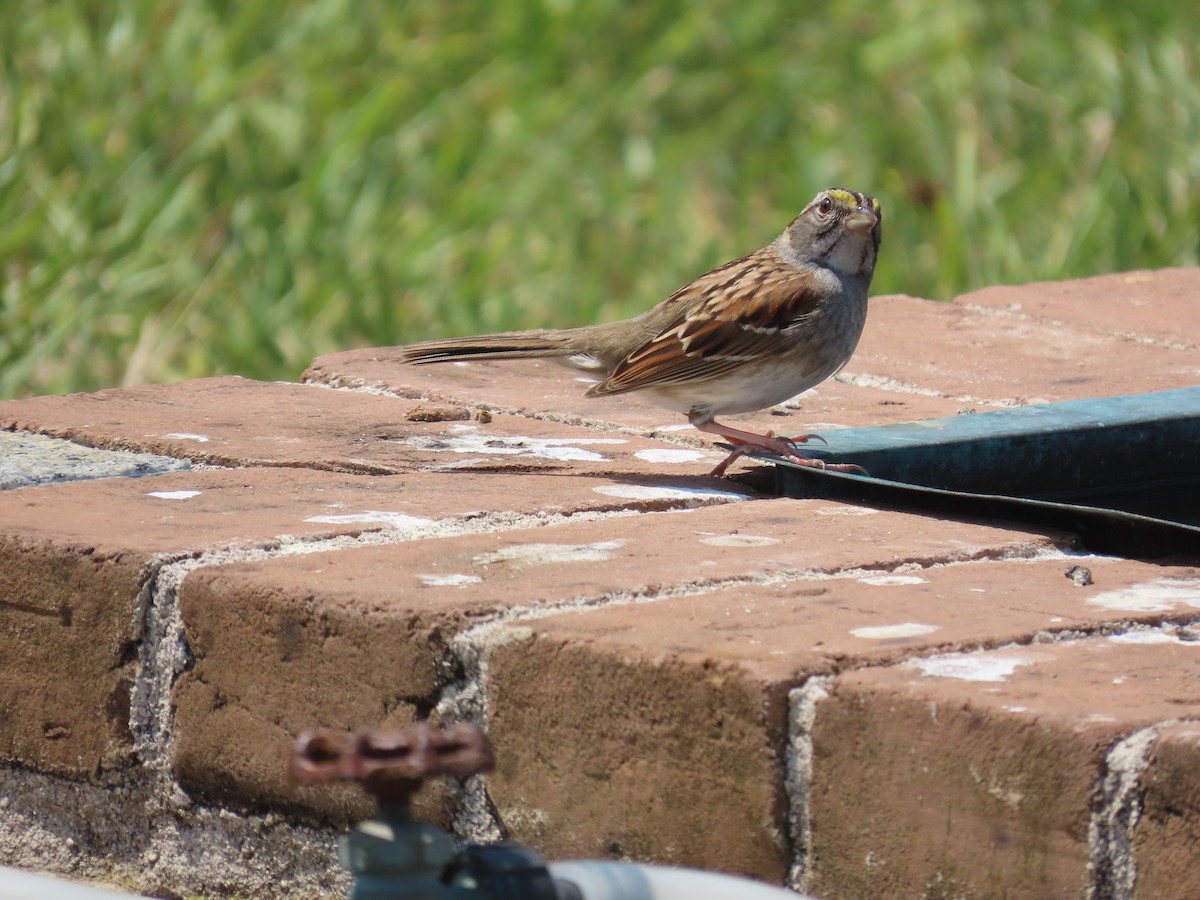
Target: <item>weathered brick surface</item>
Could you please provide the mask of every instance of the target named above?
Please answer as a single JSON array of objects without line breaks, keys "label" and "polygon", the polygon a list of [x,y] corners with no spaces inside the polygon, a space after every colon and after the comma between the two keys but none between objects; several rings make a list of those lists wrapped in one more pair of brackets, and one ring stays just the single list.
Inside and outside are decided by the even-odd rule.
[{"label": "weathered brick surface", "polygon": [[[1158,734],[1149,754],[1148,765],[1141,778],[1142,810],[1134,834],[1133,857],[1137,867],[1135,897],[1141,900],[1183,900],[1200,896],[1200,871],[1196,864],[1197,849],[1200,845],[1200,761],[1200,722],[1192,721],[1165,726]],[[1174,702],[1185,700],[1182,696],[1167,698]],[[1189,709],[1186,714],[1190,717],[1195,714]],[[1194,702],[1194,694],[1187,697]]]},{"label": "weathered brick surface", "polygon": [[1200,327],[1200,303],[1197,295],[1198,269],[1178,268],[1124,272],[1071,281],[1047,282],[1022,286],[993,286],[961,296],[957,303],[1005,312],[1010,315],[1051,322],[1094,333],[1160,342],[1169,346],[1196,348]]},{"label": "weathered brick surface", "polygon": [[813,735],[814,763],[811,811],[814,859],[810,886],[820,895],[845,897],[918,896],[930,893],[987,897],[1082,896],[1089,884],[1089,831],[1108,749],[1125,735],[1167,719],[1200,716],[1200,648],[1159,633],[1142,642],[1135,634],[996,650],[851,672],[837,679],[829,697],[818,705]]},{"label": "weathered brick surface", "polygon": [[[1065,558],[957,563],[947,557],[925,556],[926,567],[901,574],[857,573],[772,584],[729,585],[712,592],[518,621],[489,637],[490,733],[507,761],[490,780],[490,792],[506,825],[514,834],[560,856],[597,855],[618,847],[626,853],[778,879],[794,851],[778,818],[784,777],[780,754],[788,736],[786,692],[812,676],[884,665],[950,648],[1033,639],[1039,632],[1098,627],[1140,616],[1153,623],[1195,614],[1182,592],[1153,611],[1138,608],[1146,596],[1158,597],[1162,567],[1126,561],[1088,558],[1098,584],[1081,589],[1064,577]],[[705,828],[674,806],[679,797],[693,797],[692,810],[720,808]],[[894,529],[892,541],[903,556],[906,516],[874,524],[878,534]],[[920,803],[900,779],[890,789],[900,802]],[[1200,588],[1194,570],[1170,570],[1180,584]],[[847,725],[823,725],[827,705],[819,706],[818,725],[840,736]],[[921,895],[907,886],[860,896]],[[838,877],[823,882],[828,897],[838,896]],[[856,866],[866,857],[855,848],[846,865]],[[901,742],[885,755],[909,758]],[[869,521],[853,538],[868,543]],[[1095,772],[1076,774],[1090,786]],[[987,541],[968,530],[959,537]],[[871,754],[862,768],[879,764]]]},{"label": "weathered brick surface", "polygon": [[621,484],[586,476],[530,483],[497,475],[466,472],[366,477],[316,471],[258,468],[229,471],[194,471],[135,479],[103,479],[92,482],[0,492],[0,597],[4,597],[0,622],[0,682],[8,724],[1,738],[4,758],[81,776],[120,763],[129,757],[129,692],[135,674],[143,611],[150,598],[142,593],[158,561],[216,549],[269,547],[283,541],[380,531],[419,534],[444,522],[473,523],[492,513],[533,515],[678,506],[753,495],[747,489],[709,479],[662,479],[660,484]]},{"label": "weathered brick surface", "polygon": [[[446,678],[435,633],[410,614],[370,614],[370,609],[328,602],[326,597],[297,595],[285,584],[238,589],[235,574],[217,567],[190,574],[180,591],[180,601],[195,665],[176,682],[174,765],[182,784],[195,794],[239,807],[300,806],[334,815],[339,820],[372,812],[358,792],[297,785],[287,774],[288,754],[298,733],[315,726],[349,730],[360,725],[399,727],[428,716],[437,699],[440,683]],[[340,554],[321,554],[319,561],[353,582],[356,570],[342,570]],[[256,570],[258,565],[246,563],[233,568]]]},{"label": "weathered brick surface", "polygon": [[[233,376],[0,403],[0,429],[33,431],[101,447],[138,450],[213,464],[303,467],[369,474],[393,474],[415,471],[470,469],[513,473],[556,472],[660,477],[663,473],[703,475],[724,456],[718,449],[685,456],[684,451],[634,436],[598,433],[567,425],[499,415],[484,423],[468,418],[476,410],[308,385],[257,382]],[[442,420],[425,421],[430,414]]]},{"label": "weathered brick surface", "polygon": [[[612,398],[585,398],[588,383],[570,370],[550,361],[527,360],[411,366],[399,362],[395,348],[375,348],[337,353],[318,358],[303,376],[314,383],[373,388],[409,398],[426,398],[452,404],[483,404],[489,409],[574,422],[594,423],[603,427],[656,432],[673,440],[705,447],[712,440],[689,427],[682,416],[663,410],[636,393]],[[831,380],[776,409],[737,417],[747,428],[789,433],[898,422],[952,415],[964,405],[949,399],[915,393],[900,394],[867,386],[851,386]]]},{"label": "weathered brick surface", "polygon": [[[873,512],[843,516],[838,504],[773,500],[703,510],[570,522],[557,527],[499,531],[228,565],[189,574],[179,595],[195,663],[177,687],[177,768],[186,785],[207,794],[293,801],[299,796],[281,776],[290,736],[310,721],[346,728],[360,721],[375,723],[428,712],[457,671],[448,644],[452,635],[512,610],[542,610],[603,604],[623,598],[652,598],[666,590],[800,572],[1030,552],[1050,545],[1047,540],[997,528],[936,522],[917,532],[912,515]],[[830,539],[820,544],[794,540],[796,532],[811,518],[832,521]]]},{"label": "weathered brick surface", "polygon": [[[739,463],[740,482],[705,477],[722,453],[678,418],[636,396],[586,401],[583,382],[548,362],[401,367],[388,347],[317,359],[301,385],[223,378],[0,403],[0,427],[193,460],[191,471],[0,491],[0,761],[30,772],[118,781],[145,761],[133,752],[133,728],[165,762],[145,824],[150,846],[208,805],[276,809],[340,823],[368,810],[356,791],[296,787],[282,768],[291,739],[303,726],[397,725],[428,716],[477,717],[487,722],[501,766],[486,782],[499,827],[553,856],[614,855],[718,868],[780,882],[791,875],[820,896],[1196,896],[1198,645],[1188,624],[1200,616],[1200,574],[1192,568],[1081,555],[1075,537],[828,502],[768,499],[745,485],[770,483],[761,464]],[[1173,270],[977,292],[946,305],[902,296],[875,298],[861,348],[843,375],[777,410],[731,420],[784,433],[914,420],[992,406],[1179,387],[1200,380],[1200,270]],[[212,820],[160,852],[245,866],[263,847],[221,837]],[[158,736],[130,719],[130,688],[151,683],[171,689]],[[214,885],[256,896],[281,868],[263,856],[263,882],[172,881],[177,894]],[[443,824],[467,810],[451,794],[429,789],[420,809]],[[153,652],[179,637],[189,652],[177,681]],[[145,630],[147,605],[180,630],[162,635]],[[1091,585],[1063,577],[1073,565],[1090,569]],[[0,805],[0,846],[11,847],[10,828]],[[818,700],[810,729],[799,697]]]},{"label": "weathered brick surface", "polygon": [[869,322],[858,351],[847,368],[849,372],[891,379],[951,397],[977,398],[995,403],[1049,402],[1163,390],[1200,382],[1200,345],[1192,343],[1167,346],[1137,342],[1114,332],[1080,328],[1076,324],[1018,315],[1002,315],[993,310],[958,302],[946,305],[908,297],[888,297],[873,299]]},{"label": "weathered brick surface", "polygon": [[7,534],[0,536],[0,711],[0,759],[60,774],[84,776],[123,764],[133,748],[128,726],[130,695],[135,675],[139,592],[146,579],[146,558],[127,546],[91,545],[57,546],[45,541]]},{"label": "weathered brick surface", "polygon": [[552,858],[629,857],[755,876],[778,883],[786,877],[792,854],[782,788],[786,767],[787,684],[767,682],[716,655],[704,661],[687,660],[670,652],[671,634],[659,634],[657,656],[626,648],[618,638],[587,642],[566,640],[514,625],[496,638],[490,654],[490,713],[487,727],[500,753],[498,770],[489,779],[489,791],[504,826],[515,838],[542,848]]},{"label": "weathered brick surface", "polygon": [[356,492],[346,475],[258,470],[250,472],[190,472],[133,479],[111,479],[0,492],[0,688],[5,725],[0,737],[2,759],[81,777],[126,762],[130,752],[129,695],[137,669],[137,649],[153,566],[160,560],[208,549],[266,543],[283,534],[312,536],[359,532],[380,526],[305,521],[306,516],[325,512],[331,496],[368,505],[375,495],[366,485]]}]

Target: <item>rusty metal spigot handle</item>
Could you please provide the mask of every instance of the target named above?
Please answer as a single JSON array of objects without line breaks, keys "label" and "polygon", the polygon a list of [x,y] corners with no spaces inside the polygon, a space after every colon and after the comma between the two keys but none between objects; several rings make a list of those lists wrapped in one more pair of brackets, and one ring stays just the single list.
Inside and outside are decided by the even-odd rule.
[{"label": "rusty metal spigot handle", "polygon": [[491,771],[494,767],[494,754],[485,733],[478,725],[462,723],[446,726],[419,723],[394,732],[364,727],[348,734],[322,729],[307,730],[297,738],[291,757],[291,772],[298,780],[307,782],[358,781],[381,802],[391,804],[410,799],[427,778],[438,776],[468,776]]},{"label": "rusty metal spigot handle", "polygon": [[362,727],[349,734],[322,729],[307,731],[297,738],[291,757],[291,771],[296,779],[307,782],[357,781],[374,795],[379,805],[378,816],[345,834],[339,842],[339,858],[355,879],[349,900],[547,900],[582,899],[582,893],[569,884],[558,885],[538,852],[513,843],[458,845],[450,833],[413,819],[410,800],[426,778],[439,775],[464,777],[493,770],[494,754],[482,727],[465,723],[442,727],[421,723],[395,732]]}]

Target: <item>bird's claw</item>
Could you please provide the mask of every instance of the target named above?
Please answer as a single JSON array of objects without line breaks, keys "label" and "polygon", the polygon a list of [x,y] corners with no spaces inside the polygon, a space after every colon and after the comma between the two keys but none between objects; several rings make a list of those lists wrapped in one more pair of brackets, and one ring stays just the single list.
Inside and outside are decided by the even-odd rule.
[{"label": "bird's claw", "polygon": [[709,473],[711,477],[723,477],[731,464],[754,448],[761,449],[774,454],[795,465],[829,471],[869,476],[868,472],[862,467],[855,464],[839,463],[829,463],[821,459],[805,456],[800,453],[798,445],[811,440],[818,440],[824,444],[829,443],[818,434],[808,434],[785,437],[768,432],[761,442],[753,443],[732,438],[728,439],[730,443],[725,445],[731,447],[730,454]]}]

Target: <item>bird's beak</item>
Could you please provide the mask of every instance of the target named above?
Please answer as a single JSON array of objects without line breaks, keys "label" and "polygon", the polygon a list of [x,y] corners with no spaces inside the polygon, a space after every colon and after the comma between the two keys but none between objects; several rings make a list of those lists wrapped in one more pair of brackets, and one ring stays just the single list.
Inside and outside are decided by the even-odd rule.
[{"label": "bird's beak", "polygon": [[851,231],[863,233],[869,232],[879,221],[879,217],[874,211],[867,207],[863,206],[859,206],[854,212],[849,215],[845,221],[845,227]]}]

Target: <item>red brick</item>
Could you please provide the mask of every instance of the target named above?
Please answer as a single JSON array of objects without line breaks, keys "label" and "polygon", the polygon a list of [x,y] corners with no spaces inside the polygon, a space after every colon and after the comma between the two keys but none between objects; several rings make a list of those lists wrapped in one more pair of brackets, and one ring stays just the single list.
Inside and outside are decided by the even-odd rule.
[{"label": "red brick", "polygon": [[214,549],[271,547],[281,541],[377,531],[421,533],[449,521],[460,527],[493,513],[502,524],[517,514],[539,516],[609,510],[674,508],[751,494],[735,484],[707,479],[645,478],[643,482],[590,477],[520,479],[472,471],[364,477],[301,469],[257,468],[237,470],[199,470],[142,478],[117,478],[0,492],[0,597],[0,695],[7,713],[0,734],[0,758],[78,775],[121,764],[130,753],[128,693],[135,677],[141,617],[146,598],[140,595],[156,561]]},{"label": "red brick", "polygon": [[[1081,589],[1064,577],[1067,559],[944,564],[925,558],[932,566],[899,574],[792,581],[780,584],[731,584],[713,592],[519,620],[483,640],[489,652],[489,730],[502,761],[488,788],[508,831],[554,857],[620,853],[780,880],[792,858],[783,821],[783,750],[788,734],[784,708],[788,691],[814,674],[896,662],[914,654],[1009,640],[1029,641],[1041,631],[1091,627],[1128,618],[1132,598],[1099,605],[1088,601],[1119,591],[1134,599],[1139,588],[1154,594],[1165,571],[1197,585],[1196,573],[1118,560],[1090,559],[1098,586]],[[1156,610],[1138,613],[1150,621],[1193,614],[1186,600],[1178,597]],[[722,813],[703,828],[697,818],[715,807]],[[836,758],[823,778],[842,784]],[[867,522],[850,540],[869,544]],[[838,896],[838,880],[822,882],[829,896]],[[904,539],[892,537],[901,559]],[[756,532],[740,528],[737,535],[752,538]],[[887,765],[870,757],[861,766]]]},{"label": "red brick", "polygon": [[[1147,900],[1183,900],[1200,896],[1200,743],[1200,722],[1191,721],[1167,726],[1160,731],[1150,753],[1149,765],[1141,779],[1142,808],[1140,819],[1134,832],[1134,859],[1136,863],[1135,898]],[[1196,715],[1190,704],[1179,714]],[[1169,701],[1185,700],[1184,696],[1168,697]]]},{"label": "red brick", "polygon": [[[373,348],[339,353],[318,358],[304,375],[307,381],[350,387],[365,387],[390,392],[402,397],[427,398],[444,403],[474,405],[502,412],[643,433],[649,431],[671,440],[697,446],[708,446],[712,440],[691,428],[680,415],[659,408],[639,393],[599,399],[583,397],[587,386],[576,374],[553,362],[529,360],[414,366],[399,362],[395,348]],[[849,385],[831,380],[772,410],[729,418],[747,429],[791,434],[953,415],[963,404],[940,398]]]},{"label": "red brick", "polygon": [[[496,414],[491,421],[410,421],[407,416],[426,404],[362,392],[336,391],[320,386],[257,382],[239,378],[226,377],[0,403],[0,429],[26,430],[61,437],[92,446],[138,450],[226,466],[253,465],[303,467],[368,474],[391,474],[442,469],[548,473],[555,472],[632,476],[703,475],[725,454],[707,442],[701,455],[683,458],[681,449],[636,436],[599,433],[564,424]],[[674,450],[675,461],[662,461],[663,450]]]},{"label": "red brick", "polygon": [[[1200,603],[1200,574],[1194,569],[1096,557],[1005,559],[961,564],[989,546],[991,555],[1004,557],[1005,532],[960,531],[958,547],[947,541],[938,553],[934,533],[895,538],[908,527],[915,531],[926,523],[907,516],[880,513],[890,518],[857,527],[844,543],[871,544],[871,534],[891,534],[897,562],[920,560],[921,568],[905,566],[895,573],[872,571],[866,551],[860,577],[853,566],[839,567],[834,549],[815,552],[806,566],[758,565],[758,572],[844,572],[843,577],[790,580],[779,583],[730,584],[725,590],[642,603],[632,602],[519,623],[533,634],[654,658],[667,654],[701,667],[714,659],[739,666],[765,682],[799,681],[812,674],[869,665],[886,665],[916,653],[1033,640],[1038,634],[1090,630],[1128,622],[1152,624],[1190,619]],[[1063,575],[1066,569],[1081,562],[1090,566],[1097,583],[1080,589]],[[769,548],[747,548],[745,555],[770,560]],[[734,564],[718,557],[721,567],[732,568]],[[1022,550],[1033,551],[1039,546],[1031,541]],[[1010,545],[1010,552],[1020,552],[1020,542]],[[754,538],[744,530],[734,537]],[[801,562],[802,550],[792,560]]]},{"label": "red brick", "polygon": [[853,672],[838,677],[829,698],[818,704],[813,736],[814,755],[811,817],[814,856],[809,888],[819,895],[850,898],[939,894],[1018,897],[1082,896],[1090,882],[1088,833],[1106,753],[1123,736],[1168,718],[1200,715],[1200,648],[1168,638],[1169,643],[1140,643],[1117,637],[1007,648]]},{"label": "red brick", "polygon": [[949,397],[973,397],[996,403],[1048,402],[1163,390],[1196,383],[1200,375],[1200,346],[1170,347],[1144,344],[1076,324],[997,314],[992,310],[958,303],[946,304],[900,296],[876,299],[859,350],[847,368],[847,373],[890,379]]},{"label": "red brick", "polygon": [[125,763],[130,754],[129,693],[136,675],[142,613],[148,598],[142,595],[157,560],[220,547],[266,545],[280,535],[323,535],[360,532],[379,524],[305,522],[306,517],[328,511],[328,502],[358,501],[364,506],[375,506],[372,480],[324,473],[262,470],[250,472],[195,471],[135,479],[121,478],[0,491],[0,598],[0,692],[6,712],[0,732],[0,757],[50,771],[82,776]]},{"label": "red brick", "polygon": [[672,654],[670,633],[657,635],[661,651],[653,657],[622,647],[619,640],[575,641],[556,639],[552,622],[546,626],[550,636],[529,641],[525,626],[512,625],[490,646],[489,732],[497,750],[498,768],[488,779],[490,795],[507,832],[553,858],[614,857],[719,870],[782,882],[791,860],[784,793],[787,694],[785,684],[764,684],[751,673],[715,657],[702,663]]},{"label": "red brick", "polygon": [[[601,602],[613,596],[649,596],[669,586],[809,569],[814,571],[1032,550],[1048,542],[1003,529],[938,522],[894,513],[864,513],[826,502],[773,500],[693,511],[571,522],[557,527],[490,532],[234,564],[192,572],[181,587],[180,602],[196,667],[177,684],[177,770],[190,788],[211,794],[291,801],[297,796],[281,775],[290,735],[309,724],[342,727],[381,720],[401,708],[427,712],[451,677],[448,643],[453,634],[514,607],[532,609]],[[813,519],[828,523],[829,539],[819,543],[794,539]]]},{"label": "red brick", "polygon": [[1022,286],[993,286],[961,296],[955,301],[961,305],[982,307],[1004,313],[1009,317],[1019,317],[1138,340],[1187,345],[1194,351],[1200,325],[1200,267],[1124,272],[1071,281],[1035,283]]}]

